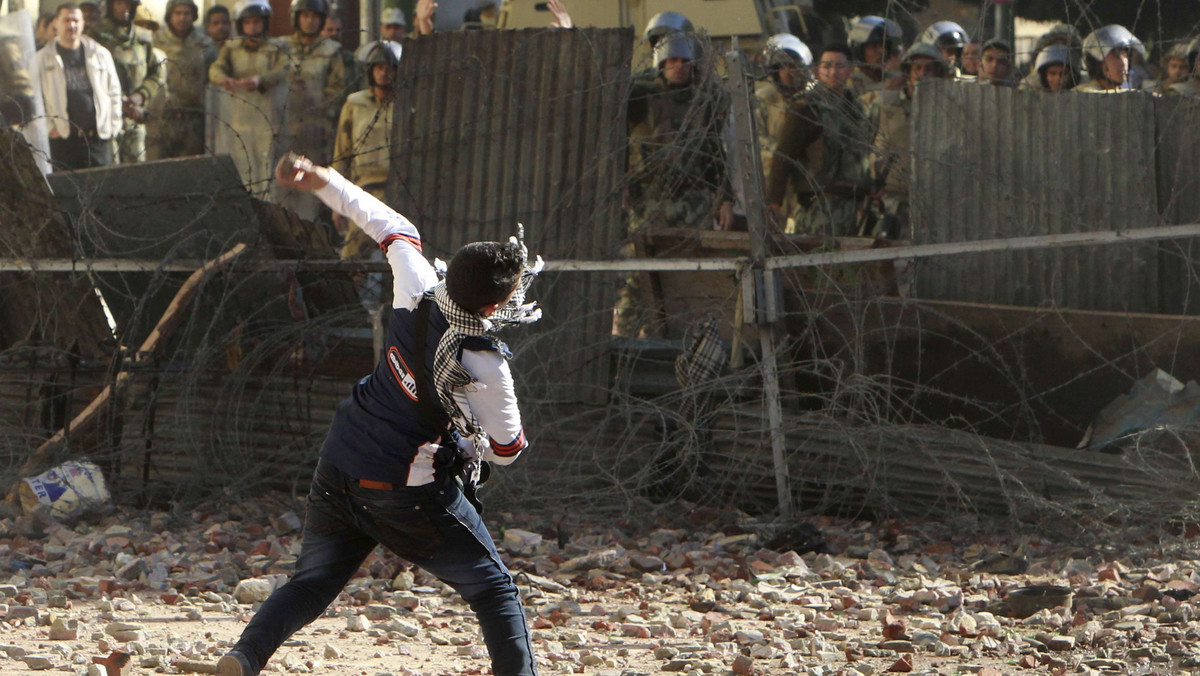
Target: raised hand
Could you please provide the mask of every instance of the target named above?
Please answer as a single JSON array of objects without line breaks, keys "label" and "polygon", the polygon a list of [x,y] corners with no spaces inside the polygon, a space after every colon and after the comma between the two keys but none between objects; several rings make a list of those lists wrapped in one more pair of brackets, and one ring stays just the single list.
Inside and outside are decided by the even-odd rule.
[{"label": "raised hand", "polygon": [[547,5],[548,9],[555,17],[551,24],[552,27],[561,28],[573,28],[573,23],[572,19],[564,4],[563,0],[548,0]]}]

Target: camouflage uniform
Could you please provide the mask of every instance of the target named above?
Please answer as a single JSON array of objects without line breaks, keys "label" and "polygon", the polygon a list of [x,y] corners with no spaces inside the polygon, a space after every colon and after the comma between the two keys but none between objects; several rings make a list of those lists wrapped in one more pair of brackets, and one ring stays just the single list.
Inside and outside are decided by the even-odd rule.
[{"label": "camouflage uniform", "polygon": [[[376,100],[372,89],[364,89],[350,95],[343,106],[338,121],[334,149],[333,168],[383,201],[390,165],[393,108],[389,100],[382,105]],[[351,223],[342,252],[343,259],[358,259],[377,248],[375,242]]]},{"label": "camouflage uniform", "polygon": [[0,125],[19,125],[33,118],[34,112],[34,94],[33,83],[25,63],[25,57],[19,40],[16,35],[4,34],[4,28],[0,26]]},{"label": "camouflage uniform", "polygon": [[[771,159],[780,140],[787,117],[795,111],[793,104],[803,95],[803,88],[787,88],[774,81],[763,81],[756,86],[757,108],[757,126],[762,165],[764,173],[764,181],[769,178]],[[790,213],[795,206],[790,192],[783,205],[785,213]]]},{"label": "camouflage uniform", "polygon": [[[107,17],[98,28],[99,37],[98,42],[110,51],[117,71],[124,97],[141,94],[144,108],[163,90],[167,88],[165,54],[153,46],[153,34],[148,30],[139,26],[120,26]],[[145,122],[135,122],[130,116],[124,116],[122,130],[117,139],[116,161],[123,163],[141,162],[146,159],[146,131]]]},{"label": "camouflage uniform", "polygon": [[782,205],[789,191],[794,193],[797,205],[791,213],[788,232],[842,236],[858,236],[857,205],[869,186],[866,170],[866,157],[870,146],[871,128],[864,110],[849,89],[838,94],[820,82],[813,84],[796,104],[794,113],[787,117],[776,152],[772,155],[767,188],[767,203]]},{"label": "camouflage uniform", "polygon": [[909,237],[909,195],[912,159],[911,148],[911,119],[913,103],[907,88],[900,90],[882,90],[877,101],[879,125],[873,151],[873,180],[882,187],[885,211],[898,219],[900,237]]},{"label": "camouflage uniform", "polygon": [[228,126],[235,136],[228,149],[216,148],[215,152],[226,152],[231,155],[244,181],[256,192],[264,191],[273,174],[274,156],[273,146],[278,118],[272,102],[271,91],[285,80],[288,62],[285,42],[275,39],[264,39],[255,49],[248,46],[246,38],[231,38],[222,47],[208,71],[209,79],[214,85],[221,85],[228,79],[238,79],[257,76],[261,79],[258,90],[253,92],[237,91],[231,95],[232,103],[228,120],[214,120],[215,124]]},{"label": "camouflage uniform", "polygon": [[200,155],[204,153],[205,113],[205,90],[208,80],[207,69],[211,59],[215,59],[216,48],[201,27],[194,27],[192,31],[183,37],[176,36],[165,24],[154,36],[154,43],[167,57],[167,91],[161,115],[152,117],[147,124],[150,141],[147,151],[148,159],[159,159]]},{"label": "camouflage uniform", "polygon": [[1075,92],[1105,94],[1118,94],[1131,92],[1135,90],[1122,87],[1112,88],[1107,89],[1102,87],[1094,80],[1090,80],[1074,87],[1071,91]]},{"label": "camouflage uniform", "polygon": [[[346,75],[340,47],[337,42],[318,36],[312,43],[304,44],[298,31],[286,38],[289,56],[289,84],[287,108],[287,123],[288,147],[295,152],[306,156],[321,165],[329,164],[334,143],[334,133],[346,88]],[[321,203],[311,191],[282,190],[278,201],[304,218],[314,220],[320,211]]]},{"label": "camouflage uniform", "polygon": [[726,95],[719,88],[700,85],[670,86],[660,77],[652,82],[639,81],[630,97],[629,122],[638,162],[632,167],[630,230],[648,226],[712,228],[717,207],[723,202],[733,202],[733,193],[726,171],[722,134],[729,105]]}]

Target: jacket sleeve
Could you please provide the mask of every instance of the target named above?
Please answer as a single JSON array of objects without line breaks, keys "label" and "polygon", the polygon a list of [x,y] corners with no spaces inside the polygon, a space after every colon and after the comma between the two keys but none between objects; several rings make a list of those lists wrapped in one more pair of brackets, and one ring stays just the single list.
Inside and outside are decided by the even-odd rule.
[{"label": "jacket sleeve", "polygon": [[821,131],[810,118],[811,111],[805,106],[790,108],[780,133],[777,147],[771,157],[766,188],[766,204],[781,204],[786,194],[789,180],[801,162],[803,153]]},{"label": "jacket sleeve", "polygon": [[272,40],[272,44],[277,48],[272,64],[266,73],[261,74],[259,89],[264,92],[273,88],[281,83],[286,79],[289,61],[288,56],[290,52],[283,40]]},{"label": "jacket sleeve", "polygon": [[167,92],[166,63],[166,56],[164,52],[147,44],[147,74],[141,85],[134,91],[143,94],[143,105],[148,106],[152,100],[161,93],[165,96]]},{"label": "jacket sleeve", "polygon": [[314,193],[332,210],[350,219],[365,233],[377,242],[384,251],[393,273],[394,308],[414,309],[427,289],[437,284],[437,275],[432,265],[423,257],[421,239],[415,225],[382,202],[333,170],[328,184]]},{"label": "jacket sleeve", "polygon": [[352,106],[347,102],[342,105],[335,133],[332,167],[341,174],[349,174],[351,167],[351,154],[353,146],[353,118],[351,110]]},{"label": "jacket sleeve", "polygon": [[475,380],[456,394],[462,404],[463,400],[488,437],[489,444],[481,459],[503,465],[511,464],[528,445],[523,428],[512,376],[507,360],[498,352],[462,350],[462,365]]},{"label": "jacket sleeve", "polygon": [[229,42],[226,42],[220,49],[215,59],[209,67],[208,73],[210,82],[217,85],[221,85],[227,80],[232,78],[231,50]]},{"label": "jacket sleeve", "polygon": [[106,65],[106,73],[108,80],[108,96],[115,133],[120,130],[123,118],[122,93],[120,81],[113,58],[107,49],[101,52]]}]

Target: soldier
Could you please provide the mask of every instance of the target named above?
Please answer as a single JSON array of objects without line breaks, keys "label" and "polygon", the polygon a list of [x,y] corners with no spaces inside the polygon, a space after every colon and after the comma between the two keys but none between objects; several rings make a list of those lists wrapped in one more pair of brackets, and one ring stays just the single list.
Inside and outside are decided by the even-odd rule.
[{"label": "soldier", "polygon": [[1192,55],[1188,53],[1189,45],[1185,43],[1180,43],[1175,45],[1164,54],[1160,64],[1161,78],[1152,84],[1151,91],[1160,95],[1173,95],[1178,93],[1174,85],[1181,84],[1188,80],[1190,76]]},{"label": "soldier", "polygon": [[49,135],[52,161],[57,169],[77,169],[111,165],[113,161],[112,143],[121,129],[122,119],[121,83],[111,55],[102,45],[85,35],[83,13],[73,2],[60,5],[56,19],[56,39],[38,51],[36,67],[50,128]]},{"label": "soldier", "polygon": [[[632,157],[636,157],[628,179],[629,232],[652,227],[668,227],[730,230],[734,224],[734,195],[728,175],[722,136],[730,104],[723,89],[715,85],[713,73],[701,70],[694,37],[678,29],[657,39],[652,58],[658,75],[653,81],[636,80],[629,100],[628,123],[631,131]],[[630,274],[621,290],[615,313],[616,330],[619,335],[634,336],[644,329],[653,336],[659,328],[640,314],[638,275]]]},{"label": "soldier", "polygon": [[1029,89],[1040,89],[1044,86],[1038,73],[1036,66],[1038,58],[1045,48],[1055,45],[1060,45],[1067,48],[1069,72],[1074,74],[1076,83],[1082,71],[1082,39],[1076,29],[1069,24],[1061,23],[1055,25],[1048,31],[1039,37],[1035,44],[1031,57],[1036,67],[1022,80],[1021,87]]},{"label": "soldier", "polygon": [[97,40],[99,39],[100,27],[103,20],[103,14],[101,10],[99,0],[84,0],[78,4],[84,15],[84,31],[87,36]]},{"label": "soldier", "polygon": [[885,80],[895,74],[890,72],[903,50],[903,33],[901,27],[896,22],[876,16],[865,16],[856,20],[850,31],[848,40],[855,66],[848,85],[855,96],[858,96],[864,107],[869,107],[877,92],[884,87]]},{"label": "soldier", "polygon": [[235,26],[239,37],[228,41],[220,50],[217,58],[208,71],[210,82],[231,92],[229,119],[215,121],[216,124],[226,124],[234,138],[228,140],[228,148],[217,147],[215,152],[228,152],[232,157],[246,185],[255,193],[265,193],[271,179],[273,167],[273,143],[280,116],[273,105],[271,96],[273,89],[285,81],[288,62],[285,42],[267,37],[271,9],[266,0],[241,0],[234,10]]},{"label": "soldier", "polygon": [[981,64],[981,43],[977,41],[969,41],[963,48],[961,56],[961,70],[960,79],[966,80],[977,78]]},{"label": "soldier", "polygon": [[118,137],[116,162],[133,163],[145,161],[146,148],[146,121],[149,116],[148,105],[166,86],[166,70],[162,53],[156,54],[153,45],[153,34],[147,29],[134,25],[133,19],[141,0],[107,0],[107,15],[101,24],[99,42],[111,52],[121,81],[123,97],[122,101],[124,121],[122,130]]},{"label": "soldier", "polygon": [[218,52],[231,35],[232,25],[229,9],[221,5],[214,5],[205,13],[205,32]]},{"label": "soldier", "polygon": [[764,171],[769,170],[770,159],[776,147],[787,116],[792,109],[792,104],[803,92],[810,80],[810,69],[813,60],[811,50],[795,36],[784,33],[770,37],[763,53],[763,61],[769,76],[756,86],[759,140]]},{"label": "soldier", "polygon": [[[1066,45],[1054,44],[1043,48],[1038,55],[1033,72],[1021,84],[1021,88],[1051,93],[1062,93],[1070,90],[1076,85],[1078,78],[1071,64],[1070,48]],[[1031,77],[1035,84],[1030,85]]]},{"label": "soldier", "polygon": [[963,49],[970,41],[970,35],[958,24],[951,21],[938,21],[928,27],[922,34],[919,41],[933,46],[941,53],[942,57],[951,70],[953,75],[956,79],[961,76],[961,61]]},{"label": "soldier", "polygon": [[786,231],[805,234],[835,236],[855,236],[861,233],[857,213],[858,200],[866,194],[869,184],[865,163],[871,140],[871,128],[864,110],[847,85],[851,75],[851,50],[844,44],[825,45],[817,62],[816,81],[797,104],[797,109],[787,117],[776,152],[772,155],[766,194],[767,202],[781,220],[790,215],[783,212],[784,199],[791,190],[797,206],[787,221]]},{"label": "soldier", "polygon": [[1195,97],[1200,96],[1200,51],[1200,37],[1190,43],[1186,49],[1189,66],[1189,75],[1181,82],[1173,84],[1170,88],[1172,93]]},{"label": "soldier", "polygon": [[1128,79],[1130,59],[1130,53],[1135,47],[1136,38],[1124,27],[1114,24],[1100,28],[1088,35],[1083,44],[1084,59],[1090,80],[1075,87],[1073,91],[1092,93],[1115,93],[1131,91]]},{"label": "soldier", "polygon": [[1012,48],[1006,40],[994,38],[987,41],[982,47],[982,56],[978,82],[984,85],[1007,87],[1015,86],[1012,80]]},{"label": "soldier", "polygon": [[[289,55],[289,84],[287,108],[287,131],[290,148],[322,165],[329,164],[333,148],[334,133],[346,88],[345,69],[339,44],[321,36],[321,30],[329,14],[328,0],[293,0],[291,10],[294,32],[286,38]],[[310,192],[284,191],[279,202],[309,220],[316,218],[321,204]]]},{"label": "soldier", "polygon": [[205,123],[204,100],[208,66],[215,57],[216,48],[200,26],[195,25],[200,12],[194,0],[168,0],[163,26],[155,35],[153,44],[167,56],[167,91],[161,116],[151,118],[147,126],[149,139],[147,154],[150,159],[160,159],[200,155],[204,153]]},{"label": "soldier", "polygon": [[25,54],[21,45],[21,35],[8,29],[4,24],[0,22],[0,127],[18,127],[32,120],[35,114],[35,106],[33,82],[25,62]]},{"label": "soldier", "polygon": [[[343,106],[337,124],[333,165],[335,169],[378,199],[383,201],[389,172],[392,142],[393,90],[402,53],[399,43],[384,41],[366,43],[358,51],[358,60],[365,75],[365,88],[350,95]],[[347,260],[363,258],[378,251],[372,240],[356,227],[342,219],[335,219],[338,229],[345,234],[345,245],[342,250],[342,258]]]},{"label": "soldier", "polygon": [[880,110],[878,116],[880,120],[873,161],[874,180],[883,190],[884,221],[874,234],[895,238],[910,237],[909,189],[912,160],[911,153],[911,121],[913,101],[916,87],[926,78],[949,78],[952,70],[944,56],[946,52],[929,43],[917,42],[907,51],[901,66],[906,85],[900,89],[884,89],[879,96]]}]

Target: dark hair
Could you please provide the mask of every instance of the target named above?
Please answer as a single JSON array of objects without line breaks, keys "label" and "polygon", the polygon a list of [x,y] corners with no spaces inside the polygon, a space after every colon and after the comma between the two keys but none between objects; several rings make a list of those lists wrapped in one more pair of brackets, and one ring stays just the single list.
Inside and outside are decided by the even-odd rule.
[{"label": "dark hair", "polygon": [[54,15],[56,19],[64,10],[73,11],[82,11],[82,9],[79,5],[74,2],[70,2],[68,1],[58,6]]},{"label": "dark hair", "polygon": [[520,246],[511,242],[477,242],[462,247],[453,257],[448,266],[445,283],[450,298],[462,308],[477,313],[487,306],[505,301],[514,290],[524,268],[525,257]]},{"label": "dark hair", "polygon": [[849,47],[843,43],[832,43],[822,46],[818,54],[818,63],[823,55],[830,52],[843,54],[849,62],[855,60]]},{"label": "dark hair", "polygon": [[214,5],[206,11],[205,16],[204,23],[207,24],[213,14],[221,13],[229,17],[231,16],[228,8],[221,5]]}]

